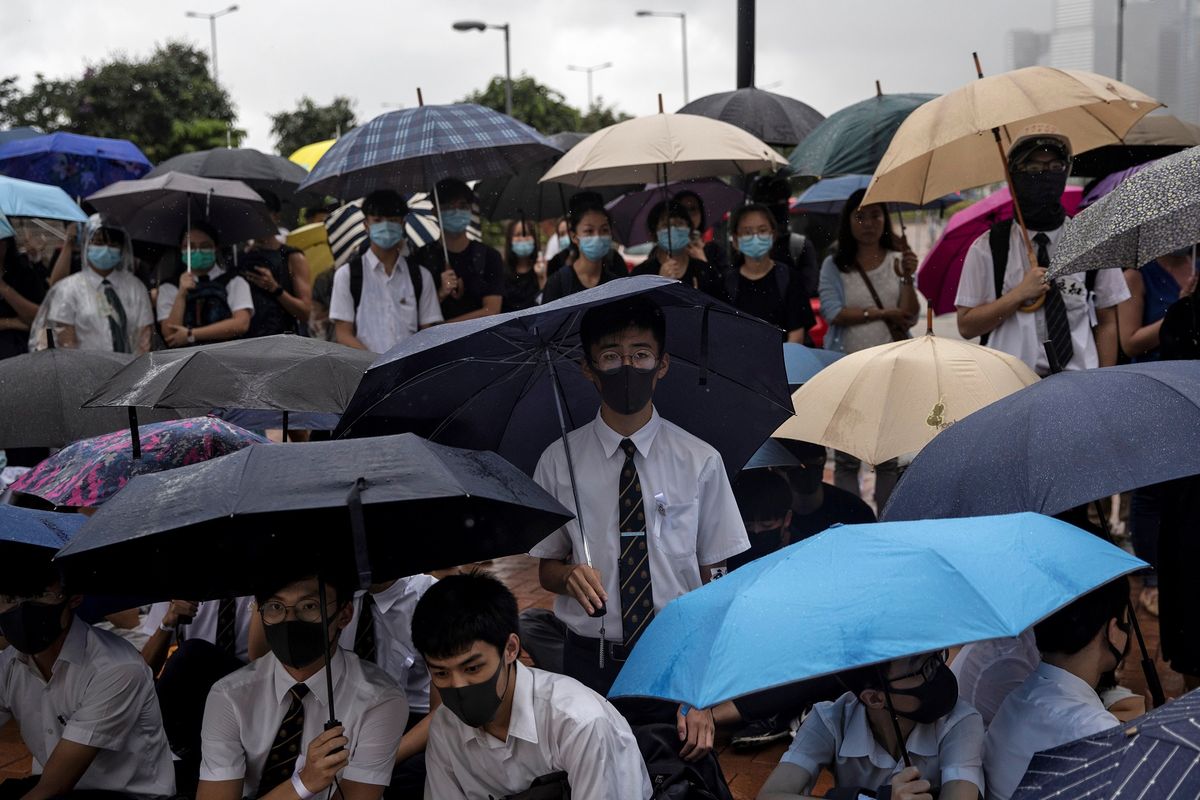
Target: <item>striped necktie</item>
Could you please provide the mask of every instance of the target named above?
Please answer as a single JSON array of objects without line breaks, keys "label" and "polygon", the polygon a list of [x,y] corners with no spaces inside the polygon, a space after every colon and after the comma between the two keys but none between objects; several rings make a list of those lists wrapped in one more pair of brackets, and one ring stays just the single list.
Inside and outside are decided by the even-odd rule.
[{"label": "striped necktie", "polygon": [[305,717],[303,699],[309,692],[308,686],[302,683],[297,683],[288,690],[291,702],[278,730],[266,759],[258,789],[258,797],[263,797],[278,786],[291,778],[300,753]]},{"label": "striped necktie", "polygon": [[645,515],[640,480],[634,460],[636,448],[631,440],[623,439],[619,446],[626,455],[620,478],[618,512],[621,553],[619,561],[620,596],[622,612],[623,643],[626,648],[632,647],[653,615],[653,597],[649,570]]},{"label": "striped necktie", "polygon": [[354,642],[354,651],[361,659],[375,663],[377,658],[377,645],[374,626],[374,612],[375,602],[372,594],[368,591],[362,597]]},{"label": "striped necktie", "polygon": [[[1050,280],[1044,306],[1047,333],[1052,349],[1059,363],[1059,368],[1066,369],[1074,354],[1067,311],[1064,301],[1056,281]],[[1039,267],[1050,267],[1050,258],[1048,252],[1049,237],[1043,232],[1039,232],[1032,238],[1037,245],[1037,261]]]},{"label": "striped necktie", "polygon": [[236,657],[237,633],[237,615],[236,600],[229,598],[219,600],[215,643],[216,647],[223,653]]},{"label": "striped necktie", "polygon": [[128,340],[128,324],[127,315],[123,305],[111,282],[105,277],[101,283],[103,292],[111,311],[107,318],[108,319],[113,348],[113,352],[122,353],[130,352]]}]

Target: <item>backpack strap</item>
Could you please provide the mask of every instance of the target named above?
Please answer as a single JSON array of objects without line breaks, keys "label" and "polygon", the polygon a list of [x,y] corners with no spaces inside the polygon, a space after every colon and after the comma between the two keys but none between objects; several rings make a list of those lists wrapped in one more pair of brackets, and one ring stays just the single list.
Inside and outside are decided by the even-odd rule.
[{"label": "backpack strap", "polygon": [[363,260],[361,255],[356,255],[349,263],[350,290],[352,298],[354,310],[357,318],[357,310],[361,301],[363,286]]},{"label": "backpack strap", "polygon": [[[993,281],[996,300],[1003,296],[1003,285],[1005,276],[1010,245],[1010,238],[1013,221],[1009,219],[997,223],[989,229],[988,237],[993,269]],[[980,344],[986,346],[990,337],[990,332],[981,335]]]},{"label": "backpack strap", "polygon": [[406,262],[415,297],[415,309],[417,317],[417,325],[419,330],[421,323],[420,315],[421,309],[421,296],[424,288],[423,285],[422,266],[414,259],[410,258],[406,258]]}]

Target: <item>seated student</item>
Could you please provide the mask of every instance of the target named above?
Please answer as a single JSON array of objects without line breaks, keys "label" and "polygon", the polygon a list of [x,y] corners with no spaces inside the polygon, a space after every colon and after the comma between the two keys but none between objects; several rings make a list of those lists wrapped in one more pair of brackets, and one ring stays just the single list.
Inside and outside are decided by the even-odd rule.
[{"label": "seated student", "polygon": [[249,330],[254,307],[249,284],[234,273],[225,271],[217,262],[216,237],[215,231],[203,224],[194,222],[184,234],[180,249],[185,269],[178,274],[177,284],[165,282],[158,287],[156,305],[162,336],[168,347],[184,347],[200,343],[226,341],[244,336]]},{"label": "seated student", "polygon": [[[759,793],[758,800],[780,800],[809,796],[823,766],[832,772],[839,797],[855,798],[860,791],[873,796],[882,788],[889,788],[891,800],[907,800],[936,796],[941,800],[977,800],[983,793],[983,725],[978,712],[959,699],[954,677],[941,652],[898,659],[886,664],[854,670],[841,677],[849,691],[835,701],[818,703],[799,729],[792,744]],[[912,766],[906,768],[903,751],[907,751]],[[896,727],[904,738],[897,742]]]},{"label": "seated student", "polygon": [[426,758],[427,768],[426,799],[449,800],[508,796],[528,789],[537,778],[565,771],[573,800],[631,800],[651,797],[651,785],[640,751],[627,722],[604,698],[571,678],[525,667],[518,659],[520,652],[517,600],[502,582],[484,573],[451,575],[429,589],[416,606],[412,627],[413,641],[429,666],[431,677],[442,698],[442,706],[433,712]]},{"label": "seated student", "polygon": [[[446,322],[456,322],[500,313],[503,301],[504,281],[504,264],[501,255],[493,248],[481,242],[469,239],[467,234],[476,200],[474,193],[465,182],[450,178],[437,182],[436,197],[439,202],[444,243],[436,242],[423,248],[416,256],[417,261],[429,269],[436,283],[442,314]],[[445,261],[449,253],[449,265]]]},{"label": "seated student", "polygon": [[739,474],[732,484],[733,493],[750,541],[750,548],[728,559],[727,564],[730,571],[759,558],[774,552],[789,543],[789,531],[792,515],[792,493],[787,481],[777,473],[769,469],[748,469]]},{"label": "seated student", "polygon": [[1042,659],[1033,674],[1003,700],[988,730],[985,761],[988,784],[988,800],[1006,800],[1013,795],[1035,753],[1106,730],[1121,723],[1105,707],[1096,689],[1105,673],[1117,669],[1130,642],[1128,617],[1129,581],[1123,576],[1078,599],[1033,627]]},{"label": "seated student", "polygon": [[[322,624],[318,578],[311,576],[281,583],[255,595],[270,652],[215,683],[208,697],[202,729],[202,751],[197,800],[239,800],[245,797],[265,797],[271,800],[308,800],[338,782],[343,800],[379,800],[390,780],[396,754],[409,713],[404,694],[383,670],[336,646],[337,638],[352,616],[353,582],[338,580],[324,587],[330,622],[328,629]],[[335,711],[341,723],[327,731],[322,728],[329,716],[324,657],[331,650]]]},{"label": "seated student", "polygon": [[827,456],[825,446],[788,439],[779,439],[781,443],[801,462],[798,466],[780,469],[790,484],[792,492],[792,512],[789,542],[799,541],[821,532],[836,524],[864,524],[876,522],[876,516],[869,506],[856,495],[823,481]]},{"label": "seated student", "polygon": [[21,580],[5,581],[0,598],[0,631],[10,646],[0,653],[0,726],[14,718],[40,772],[28,778],[0,782],[0,799],[42,800],[87,792],[111,793],[112,797],[157,798],[175,794],[175,774],[155,695],[152,674],[133,646],[116,635],[88,625],[74,614],[84,598],[69,594],[50,565],[48,552],[45,570]]}]

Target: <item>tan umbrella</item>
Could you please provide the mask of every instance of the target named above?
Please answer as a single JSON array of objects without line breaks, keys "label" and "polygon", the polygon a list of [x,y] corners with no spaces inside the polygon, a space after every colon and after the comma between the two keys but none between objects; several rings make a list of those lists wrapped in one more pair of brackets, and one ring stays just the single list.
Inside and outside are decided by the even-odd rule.
[{"label": "tan umbrella", "polygon": [[914,339],[877,346],[845,356],[819,372],[792,395],[796,415],[782,424],[773,436],[823,444],[852,455],[872,465],[924,448],[938,433],[969,414],[1038,380],[1038,376],[1019,359],[997,350],[962,341],[926,335]]},{"label": "tan umbrella", "polygon": [[1153,114],[1145,117],[1132,126],[1124,138],[1124,144],[1132,146],[1170,146],[1187,147],[1200,146],[1200,125],[1181,120],[1174,116],[1166,114]]}]

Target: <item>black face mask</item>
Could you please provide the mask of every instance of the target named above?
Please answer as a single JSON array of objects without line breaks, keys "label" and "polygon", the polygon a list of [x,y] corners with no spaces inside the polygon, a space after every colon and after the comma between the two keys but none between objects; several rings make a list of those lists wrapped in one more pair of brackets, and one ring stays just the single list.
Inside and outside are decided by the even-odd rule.
[{"label": "black face mask", "polygon": [[1031,229],[1041,231],[1053,230],[1061,226],[1067,213],[1060,200],[1068,179],[1068,172],[1056,173],[1045,172],[1036,175],[1012,171],[1013,190],[1026,224]]},{"label": "black face mask", "polygon": [[301,669],[310,665],[323,656],[330,645],[327,629],[321,622],[306,622],[299,620],[286,620],[279,623],[264,626],[265,636],[272,652],[281,663],[294,669]]},{"label": "black face mask", "polygon": [[12,646],[22,653],[33,655],[46,650],[59,636],[63,630],[61,619],[67,601],[54,605],[49,605],[33,602],[24,602],[0,615],[0,631]]},{"label": "black face mask", "polygon": [[593,367],[593,371],[600,383],[600,392],[604,403],[619,414],[628,415],[636,413],[645,408],[652,398],[658,366],[647,370],[638,370],[627,364],[611,372],[603,372]]},{"label": "black face mask", "polygon": [[916,711],[908,712],[895,710],[895,715],[909,719],[919,724],[927,724],[932,723],[950,713],[958,701],[958,684],[955,676],[947,665],[941,664],[933,679],[913,689],[901,690],[889,687],[887,691],[893,695],[904,695],[916,698],[920,704]]},{"label": "black face mask", "polygon": [[492,677],[478,684],[472,684],[459,688],[449,688],[439,689],[442,703],[465,724],[474,728],[482,727],[494,719],[500,707],[503,694],[507,693],[507,677],[504,693],[497,693],[500,672],[504,670],[507,676],[508,670],[502,656],[501,661]]}]

